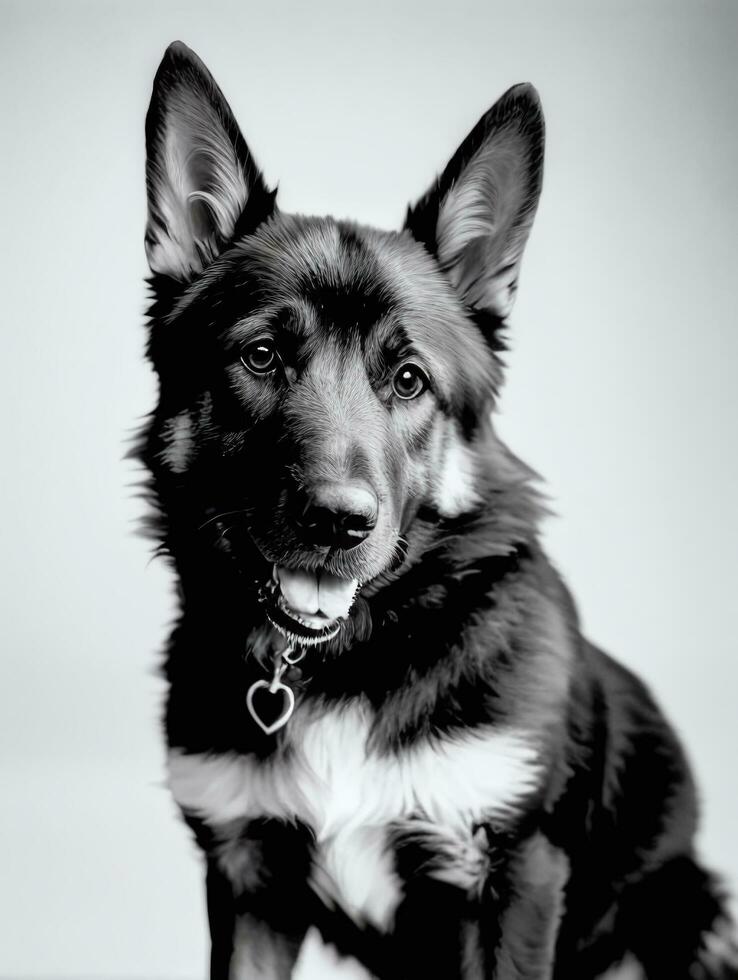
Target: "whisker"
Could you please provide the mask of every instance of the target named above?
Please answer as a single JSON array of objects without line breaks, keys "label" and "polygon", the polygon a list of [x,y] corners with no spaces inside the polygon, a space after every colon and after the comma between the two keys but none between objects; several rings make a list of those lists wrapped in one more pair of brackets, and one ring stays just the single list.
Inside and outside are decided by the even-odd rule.
[{"label": "whisker", "polygon": [[197,528],[198,532],[202,530],[210,524],[228,516],[246,513],[245,508],[219,513],[206,520]]},{"label": "whisker", "polygon": [[235,524],[231,524],[233,525],[226,526],[216,540],[215,543],[216,546],[220,544],[220,543],[225,537],[235,526]]}]

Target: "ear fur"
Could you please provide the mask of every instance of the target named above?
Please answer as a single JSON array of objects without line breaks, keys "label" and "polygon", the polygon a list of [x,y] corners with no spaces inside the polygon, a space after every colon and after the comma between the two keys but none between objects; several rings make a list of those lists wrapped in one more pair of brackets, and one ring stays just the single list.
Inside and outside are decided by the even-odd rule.
[{"label": "ear fur", "polygon": [[181,42],[173,42],[166,51],[155,78],[152,97],[146,121],[148,220],[145,243],[148,260],[152,273],[186,282],[203,270],[233,238],[250,230],[273,210],[275,193],[268,190],[221,91],[199,58]]},{"label": "ear fur", "polygon": [[521,84],[513,87],[481,118],[451,159],[442,174],[422,199],[408,210],[405,226],[438,260],[441,267],[472,310],[502,320],[509,314],[514,301],[522,255],[537,207],[542,181],[544,141],[544,121],[537,92],[530,84]]}]

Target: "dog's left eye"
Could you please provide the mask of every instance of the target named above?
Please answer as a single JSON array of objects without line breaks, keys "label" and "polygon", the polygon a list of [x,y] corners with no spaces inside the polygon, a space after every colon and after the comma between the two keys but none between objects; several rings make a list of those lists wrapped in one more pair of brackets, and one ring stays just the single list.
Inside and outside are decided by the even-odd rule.
[{"label": "dog's left eye", "polygon": [[269,338],[262,338],[248,345],[241,353],[241,361],[248,370],[257,375],[271,373],[277,366],[279,358],[274,342]]},{"label": "dog's left eye", "polygon": [[407,363],[399,368],[396,372],[393,379],[393,390],[398,397],[404,400],[409,400],[417,397],[429,387],[429,379],[422,369],[413,363]]}]

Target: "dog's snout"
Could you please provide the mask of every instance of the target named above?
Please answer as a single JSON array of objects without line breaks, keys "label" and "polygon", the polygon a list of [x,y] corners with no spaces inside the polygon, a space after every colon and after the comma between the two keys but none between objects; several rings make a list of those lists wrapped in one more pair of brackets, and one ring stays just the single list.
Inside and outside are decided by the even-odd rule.
[{"label": "dog's snout", "polygon": [[319,546],[348,550],[357,546],[368,537],[376,524],[378,504],[376,496],[367,485],[355,483],[323,483],[308,494],[300,494],[295,521],[306,543]]}]

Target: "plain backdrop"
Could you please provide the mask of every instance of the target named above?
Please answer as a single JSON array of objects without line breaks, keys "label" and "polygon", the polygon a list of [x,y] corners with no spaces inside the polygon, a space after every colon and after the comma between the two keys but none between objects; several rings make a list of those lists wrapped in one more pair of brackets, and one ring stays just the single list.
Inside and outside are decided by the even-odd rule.
[{"label": "plain backdrop", "polygon": [[550,551],[574,589],[588,634],[646,677],[683,737],[698,774],[705,808],[700,847],[709,862],[738,884],[736,655],[737,337],[736,175],[738,171],[738,5],[732,2],[489,2],[383,2],[36,3],[0,2],[2,403],[0,749],[0,976],[188,978],[204,976],[206,940],[199,858],[163,787],[158,656],[173,610],[169,573],[132,532],[142,508],[129,485],[141,476],[123,457],[129,432],[154,403],[155,384],[143,360],[145,300],[143,126],[154,71],[167,43],[179,37],[195,49],[216,75],[268,180],[279,181],[281,207],[394,227],[482,112],[515,81],[531,80],[541,91],[549,133],[543,198],[526,257],[510,334],[509,373],[498,426],[516,451],[544,475],[557,516],[545,528]]}]

